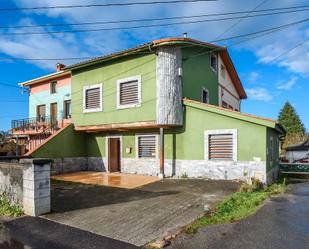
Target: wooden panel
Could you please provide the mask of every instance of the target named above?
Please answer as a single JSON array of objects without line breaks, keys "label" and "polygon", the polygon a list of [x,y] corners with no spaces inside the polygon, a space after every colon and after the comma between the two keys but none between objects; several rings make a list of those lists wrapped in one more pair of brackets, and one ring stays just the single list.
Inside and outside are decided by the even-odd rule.
[{"label": "wooden panel", "polygon": [[118,138],[108,138],[108,156],[109,172],[120,172],[120,139]]}]

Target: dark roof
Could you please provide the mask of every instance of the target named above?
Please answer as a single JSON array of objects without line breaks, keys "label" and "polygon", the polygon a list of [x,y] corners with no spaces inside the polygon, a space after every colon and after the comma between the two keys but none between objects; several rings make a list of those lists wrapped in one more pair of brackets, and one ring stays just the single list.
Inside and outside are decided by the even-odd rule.
[{"label": "dark roof", "polygon": [[189,38],[165,38],[163,39],[155,40],[135,47],[118,52],[102,56],[92,58],[92,59],[73,64],[65,68],[65,70],[72,70],[85,67],[91,65],[105,61],[107,61],[121,57],[131,55],[147,50],[151,51],[151,49],[161,46],[167,45],[186,44],[190,44],[194,45],[203,46],[216,49],[219,53],[230,75],[234,85],[241,99],[246,99],[247,97],[246,93],[238,75],[230,56],[228,52],[226,47],[224,47],[209,43]]},{"label": "dark roof", "polygon": [[290,146],[286,148],[286,151],[304,151],[309,150],[309,137],[308,139],[300,144]]}]

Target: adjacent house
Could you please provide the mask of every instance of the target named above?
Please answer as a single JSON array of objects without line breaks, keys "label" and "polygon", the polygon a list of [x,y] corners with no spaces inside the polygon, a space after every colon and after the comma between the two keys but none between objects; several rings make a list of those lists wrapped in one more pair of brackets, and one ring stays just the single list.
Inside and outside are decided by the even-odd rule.
[{"label": "adjacent house", "polygon": [[299,144],[294,145],[290,146],[285,149],[285,159],[288,160],[289,163],[295,163],[299,162],[304,163],[308,163],[309,161],[309,139],[307,139],[307,140]]},{"label": "adjacent house", "polygon": [[[247,96],[228,52],[227,48],[188,38],[167,38],[153,41],[131,49],[81,62],[64,68],[61,72],[71,78],[71,124],[64,127],[51,136],[33,150],[28,155],[35,157],[45,157],[54,158],[53,174],[82,170],[90,170],[150,175],[156,175],[162,177],[202,177],[214,179],[247,179],[254,177],[264,182],[270,182],[277,176],[280,138],[285,134],[284,128],[276,121],[241,113],[241,103]],[[51,98],[51,91],[37,96],[37,102],[31,101],[30,112],[37,118],[41,101]],[[49,78],[44,84],[51,84],[55,78]],[[63,102],[64,98],[57,99]]]},{"label": "adjacent house", "polygon": [[25,91],[29,92],[29,117],[22,119],[12,121],[12,130],[13,136],[20,146],[24,147],[22,155],[30,152],[39,146],[41,143],[66,124],[70,122],[71,116],[71,75],[70,71],[63,71],[64,65],[62,64],[56,64],[56,72],[48,75],[20,83],[20,85]]}]

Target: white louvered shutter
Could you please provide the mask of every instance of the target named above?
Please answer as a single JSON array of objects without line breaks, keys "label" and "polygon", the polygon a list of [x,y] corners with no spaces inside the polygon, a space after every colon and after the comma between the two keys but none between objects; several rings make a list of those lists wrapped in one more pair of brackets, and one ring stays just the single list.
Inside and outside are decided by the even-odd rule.
[{"label": "white louvered shutter", "polygon": [[209,160],[233,160],[233,134],[211,134],[213,135],[209,135]]},{"label": "white louvered shutter", "polygon": [[85,108],[88,109],[96,109],[101,107],[101,99],[100,101],[101,96],[100,91],[101,93],[101,89],[100,87],[96,87],[98,88],[87,89],[85,95],[86,93],[85,100]]},{"label": "white louvered shutter", "polygon": [[156,156],[156,136],[140,136],[142,137],[138,137],[138,157],[141,158],[155,158]]},{"label": "white louvered shutter", "polygon": [[138,81],[136,80],[132,81],[131,81],[120,83],[120,105],[124,105],[137,104],[139,103],[138,94]]}]

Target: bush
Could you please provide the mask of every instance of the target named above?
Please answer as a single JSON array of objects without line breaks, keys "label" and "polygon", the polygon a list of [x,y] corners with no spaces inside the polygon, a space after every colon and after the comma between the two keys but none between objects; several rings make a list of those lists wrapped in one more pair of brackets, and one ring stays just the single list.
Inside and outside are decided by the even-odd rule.
[{"label": "bush", "polygon": [[7,194],[4,193],[0,195],[0,215],[3,216],[9,216],[18,217],[22,215],[23,215],[23,211],[21,205],[16,203],[12,203],[9,199],[7,195]]}]

